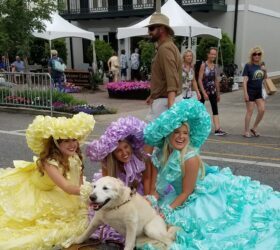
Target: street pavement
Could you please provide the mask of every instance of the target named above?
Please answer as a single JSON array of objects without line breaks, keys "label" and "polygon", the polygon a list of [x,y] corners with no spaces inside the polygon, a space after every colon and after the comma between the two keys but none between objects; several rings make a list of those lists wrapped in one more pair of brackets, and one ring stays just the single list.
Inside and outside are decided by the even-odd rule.
[{"label": "street pavement", "polygon": [[[234,173],[238,175],[247,175],[266,184],[270,185],[280,191],[280,101],[280,93],[278,92],[267,99],[265,116],[258,130],[262,135],[258,138],[246,138],[242,137],[244,123],[245,107],[243,100],[242,90],[223,94],[219,106],[220,119],[222,128],[229,133],[227,136],[219,137],[212,134],[202,148],[201,154],[205,162],[223,167],[227,166],[231,167]],[[1,145],[0,156],[0,167],[4,167],[11,166],[13,159],[18,159],[31,160],[33,156],[26,144],[24,134],[28,124],[32,121],[35,116],[34,114],[0,112],[1,116],[0,123],[0,141]],[[97,139],[111,122],[122,116],[133,115],[143,120],[148,112],[148,107],[143,100],[135,100],[113,99],[109,98],[107,92],[103,89],[96,92],[84,92],[79,94],[75,94],[76,97],[86,100],[92,105],[103,104],[107,106],[118,110],[117,114],[109,115],[99,115],[95,116],[96,124],[93,132],[90,136],[88,140]],[[85,159],[86,171],[86,176],[90,179],[94,172],[98,170],[98,164],[93,164],[87,159]],[[210,104],[206,103],[207,108],[210,112]]]},{"label": "street pavement", "polygon": [[[234,174],[250,176],[253,180],[257,180],[264,184],[272,186],[276,190],[280,191],[280,95],[279,91],[274,95],[269,97],[266,102],[266,112],[258,130],[262,136],[258,137],[246,138],[242,137],[244,124],[245,109],[245,105],[243,101],[243,92],[241,90],[223,94],[219,106],[220,119],[222,128],[229,133],[227,136],[219,137],[212,134],[202,148],[201,153],[203,160],[210,165],[217,165],[221,167],[230,167]],[[25,139],[25,130],[30,122],[34,119],[35,115],[21,112],[12,113],[0,111],[0,167],[8,167],[12,166],[12,161],[16,159],[31,161],[33,156],[32,152],[28,149]],[[118,110],[117,114],[109,115],[99,115],[95,116],[96,124],[94,130],[88,139],[87,143],[93,139],[97,139],[111,122],[122,116],[132,115],[141,119],[145,118],[148,108],[143,100],[110,99],[106,91],[102,87],[100,91],[94,92],[84,92],[74,95],[78,98],[86,100],[90,104],[103,104]],[[94,172],[98,171],[100,165],[91,163],[85,156],[85,174],[90,181]],[[206,103],[207,108],[210,112],[210,104]],[[84,153],[85,146],[81,147]]]}]

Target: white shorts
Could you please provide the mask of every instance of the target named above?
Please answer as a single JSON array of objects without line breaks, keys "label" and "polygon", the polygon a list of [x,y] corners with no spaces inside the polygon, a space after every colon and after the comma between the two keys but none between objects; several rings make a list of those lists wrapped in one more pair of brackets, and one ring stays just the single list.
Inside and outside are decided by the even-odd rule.
[{"label": "white shorts", "polygon": [[[155,99],[151,105],[150,105],[148,113],[146,117],[146,121],[149,122],[153,121],[155,119],[162,113],[168,109],[168,98],[157,98],[159,99]],[[178,96],[177,96],[174,103],[181,101],[183,99],[183,95],[182,94]]]}]

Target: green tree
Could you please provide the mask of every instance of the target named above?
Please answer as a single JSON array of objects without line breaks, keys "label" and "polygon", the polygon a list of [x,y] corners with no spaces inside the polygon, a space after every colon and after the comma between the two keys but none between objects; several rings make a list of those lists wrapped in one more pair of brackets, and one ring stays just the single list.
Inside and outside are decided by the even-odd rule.
[{"label": "green tree", "polygon": [[[221,64],[221,54],[223,59],[223,64],[226,65],[232,64],[234,63],[234,59],[235,47],[233,43],[225,32],[224,34],[223,32],[221,42],[221,47],[222,53],[219,53],[219,56],[218,63]],[[197,48],[197,59],[202,60],[206,60],[207,56],[207,53],[210,47],[217,47],[218,43],[218,39],[212,38],[206,37],[208,38],[202,38]]]},{"label": "green tree", "polygon": [[25,57],[29,56],[30,47],[30,43],[32,39],[32,32],[35,30],[39,31],[43,31],[45,27],[42,22],[42,20],[50,20],[50,13],[57,9],[56,1],[50,0],[0,0],[0,51],[4,52],[7,54],[14,56],[18,54]]},{"label": "green tree", "polygon": [[[98,65],[101,61],[106,69],[107,67],[107,62],[112,55],[113,53],[113,49],[110,44],[103,40],[96,40],[95,43],[96,59],[98,63]],[[93,49],[92,44],[90,47],[89,45],[87,52],[87,56],[90,62],[92,62],[93,58]]]},{"label": "green tree", "polygon": [[140,50],[141,66],[142,64],[143,68],[148,72],[146,73],[150,73],[151,69],[151,63],[155,53],[155,47],[153,43],[147,40],[144,39],[138,42],[138,43]]},{"label": "green tree", "polygon": [[52,49],[54,49],[58,51],[58,56],[63,59],[63,60],[66,64],[67,60],[67,52],[66,43],[64,38],[60,38],[62,39],[57,39],[53,41],[52,42]]}]

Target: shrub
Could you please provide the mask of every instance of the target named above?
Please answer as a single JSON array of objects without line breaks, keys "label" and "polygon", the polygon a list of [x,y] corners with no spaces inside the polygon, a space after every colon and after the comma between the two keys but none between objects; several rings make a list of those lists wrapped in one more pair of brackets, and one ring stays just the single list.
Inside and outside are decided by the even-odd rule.
[{"label": "shrub", "polygon": [[145,72],[145,74],[149,74],[151,71],[151,63],[155,53],[155,48],[153,43],[148,41],[144,39],[140,41],[139,40],[138,45],[140,49],[141,55],[140,54],[141,62],[141,70]]},{"label": "shrub", "polygon": [[[234,58],[235,46],[226,33],[223,33],[222,36],[221,43],[221,47],[223,60],[223,64],[226,65],[233,64],[234,62]],[[212,38],[206,37],[208,38],[202,38],[198,46],[197,47],[197,59],[200,60],[206,60],[207,58],[207,52],[210,47],[217,47],[218,43],[218,39]],[[218,63],[221,64],[221,53],[219,53]]]},{"label": "shrub", "polygon": [[58,51],[58,56],[63,59],[64,63],[68,62],[67,61],[67,52],[66,43],[64,38],[60,38],[62,39],[57,39],[52,42],[52,49],[54,49]]},{"label": "shrub", "polygon": [[103,84],[103,76],[102,76],[103,74],[98,73],[100,72],[94,73],[92,71],[90,78],[90,85],[93,90],[97,90],[99,85]]},{"label": "shrub", "polygon": [[[113,49],[110,44],[105,41],[101,40],[96,40],[95,43],[96,59],[98,63],[102,62],[103,65],[106,69],[107,67],[107,62],[112,55],[113,53]],[[87,53],[87,57],[90,62],[92,62],[93,58],[93,49],[92,45],[88,47]],[[98,68],[102,67],[100,66],[102,65],[98,65]]]}]

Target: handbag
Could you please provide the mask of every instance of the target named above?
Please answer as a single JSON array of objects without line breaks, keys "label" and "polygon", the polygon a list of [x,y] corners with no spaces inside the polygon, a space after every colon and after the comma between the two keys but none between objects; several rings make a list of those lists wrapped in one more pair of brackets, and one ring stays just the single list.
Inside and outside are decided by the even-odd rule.
[{"label": "handbag", "polygon": [[270,78],[266,78],[264,81],[264,86],[266,91],[268,95],[271,95],[277,92],[277,88],[275,86],[273,82]]},{"label": "handbag", "polygon": [[56,71],[60,72],[64,72],[66,67],[65,64],[61,63],[62,62],[58,59],[54,59],[53,62],[53,69]]},{"label": "handbag", "polygon": [[264,100],[267,99],[268,95],[265,88],[264,83],[262,86],[262,96]]}]

